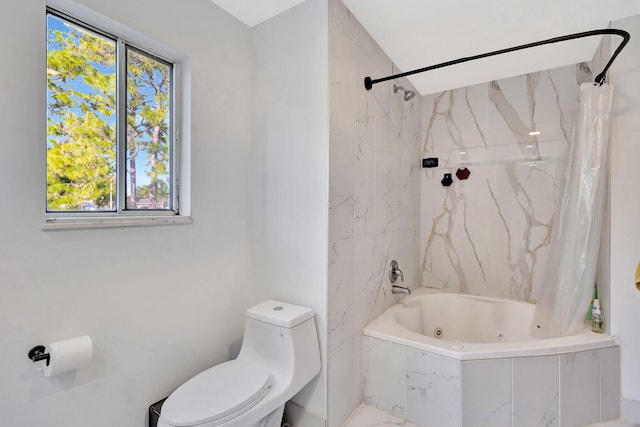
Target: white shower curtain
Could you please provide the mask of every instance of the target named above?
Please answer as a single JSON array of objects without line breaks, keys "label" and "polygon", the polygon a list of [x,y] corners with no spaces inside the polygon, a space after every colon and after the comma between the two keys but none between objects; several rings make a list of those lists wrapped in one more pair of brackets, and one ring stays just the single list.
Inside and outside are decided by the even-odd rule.
[{"label": "white shower curtain", "polygon": [[554,225],[550,254],[532,328],[534,335],[544,337],[572,335],[581,329],[591,301],[595,279],[608,172],[608,152],[610,113],[613,88],[607,84],[600,86],[586,83],[581,85],[579,107],[560,209]]}]

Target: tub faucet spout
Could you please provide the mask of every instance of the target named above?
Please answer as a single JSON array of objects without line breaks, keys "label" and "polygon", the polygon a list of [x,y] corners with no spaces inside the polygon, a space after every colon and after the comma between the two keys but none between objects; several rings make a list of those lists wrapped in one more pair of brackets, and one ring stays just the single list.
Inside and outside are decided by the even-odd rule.
[{"label": "tub faucet spout", "polygon": [[411,290],[408,288],[400,286],[394,285],[392,287],[392,294],[398,294],[411,295]]}]

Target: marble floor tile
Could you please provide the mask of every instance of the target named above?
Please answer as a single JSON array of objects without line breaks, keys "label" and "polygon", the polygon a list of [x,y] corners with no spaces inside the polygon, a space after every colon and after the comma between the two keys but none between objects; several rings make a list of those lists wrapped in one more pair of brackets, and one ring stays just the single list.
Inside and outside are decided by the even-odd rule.
[{"label": "marble floor tile", "polygon": [[408,422],[400,418],[388,414],[373,407],[361,403],[352,413],[345,422],[342,427],[376,427],[391,426],[414,427],[419,427],[414,424]]},{"label": "marble floor tile", "polygon": [[640,427],[640,424],[633,423],[620,419],[616,420],[614,420],[602,423],[593,424],[587,427]]},{"label": "marble floor tile", "polygon": [[[413,427],[420,427],[400,418],[392,416],[371,406],[364,404],[360,404],[352,413],[345,422],[342,427],[379,427],[390,426]],[[593,424],[585,427],[640,427],[640,424],[636,424],[623,420],[619,419],[601,423]]]}]

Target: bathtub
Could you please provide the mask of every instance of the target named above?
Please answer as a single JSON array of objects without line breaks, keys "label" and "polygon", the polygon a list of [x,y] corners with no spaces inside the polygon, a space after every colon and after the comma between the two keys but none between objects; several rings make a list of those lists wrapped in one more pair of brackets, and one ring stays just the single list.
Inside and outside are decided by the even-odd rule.
[{"label": "bathtub", "polygon": [[419,288],[364,328],[363,347],[364,402],[422,427],[441,426],[582,426],[619,418],[620,378],[620,359],[619,348],[614,337],[593,333],[585,324],[585,330],[578,334],[561,338],[533,339],[531,332],[535,305],[509,300],[451,293],[425,288]]},{"label": "bathtub", "polygon": [[532,323],[535,309],[535,304],[499,298],[484,297],[446,292],[422,287],[388,310],[364,328],[364,335],[380,339],[459,360],[468,360],[507,357],[520,357],[567,353],[614,346],[616,342],[614,337],[592,332],[585,322],[585,328],[581,333],[571,336],[548,339],[534,339],[531,334]]}]

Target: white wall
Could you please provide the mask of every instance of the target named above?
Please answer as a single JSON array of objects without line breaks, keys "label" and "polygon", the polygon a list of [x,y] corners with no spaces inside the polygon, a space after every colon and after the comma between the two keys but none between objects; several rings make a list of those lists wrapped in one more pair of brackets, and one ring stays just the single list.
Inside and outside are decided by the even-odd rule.
[{"label": "white wall", "polygon": [[253,55],[254,120],[253,135],[255,146],[251,163],[256,180],[255,221],[262,234],[255,240],[259,253],[257,258],[260,274],[251,279],[269,291],[270,295],[288,301],[308,306],[315,310],[322,353],[322,373],[293,400],[300,405],[324,420],[326,416],[326,366],[327,284],[328,140],[329,107],[328,102],[328,0],[309,0],[304,3],[253,28],[252,41]]},{"label": "white wall", "polygon": [[[640,359],[640,335],[637,330],[640,325],[640,294],[634,286],[634,275],[637,263],[640,259],[640,197],[638,187],[640,172],[638,165],[640,158],[640,141],[638,137],[640,130],[640,30],[640,16],[637,16],[614,22],[611,27],[629,31],[632,39],[611,68],[610,78],[615,88],[612,126],[610,188],[611,207],[610,250],[610,332],[619,338],[621,345],[621,376],[622,398],[630,401],[631,405],[622,405],[622,416],[636,422],[640,422],[640,369],[637,364]],[[612,47],[617,46],[619,38],[612,38]],[[632,407],[633,411],[625,410]]]},{"label": "white wall", "polygon": [[[42,231],[45,196],[45,1],[4,0],[0,17],[0,130],[0,192],[2,199],[0,222],[0,427],[145,426],[148,405],[163,397],[193,374],[236,355],[241,340],[245,308],[267,296],[269,290],[261,286],[252,267],[253,223],[251,215],[258,190],[250,184],[252,143],[251,126],[251,31],[206,0],[111,0],[84,0],[80,3],[147,35],[190,58],[192,90],[192,225],[67,231]],[[95,344],[95,359],[89,366],[58,377],[47,378],[35,371],[25,355],[32,346],[83,334],[91,334]],[[322,244],[316,251],[320,260],[327,256]],[[302,293],[307,277],[298,283]]]}]

